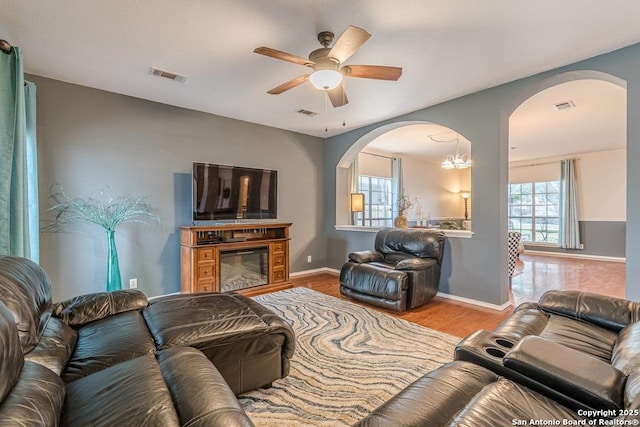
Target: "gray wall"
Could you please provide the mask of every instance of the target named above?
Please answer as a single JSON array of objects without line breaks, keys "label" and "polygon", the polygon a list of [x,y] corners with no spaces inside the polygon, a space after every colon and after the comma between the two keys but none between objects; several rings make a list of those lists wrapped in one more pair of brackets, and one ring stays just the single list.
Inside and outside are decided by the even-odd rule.
[{"label": "gray wall", "polygon": [[542,246],[537,246],[533,244],[525,244],[525,248],[538,251],[569,254],[621,258],[625,258],[626,234],[626,221],[580,221],[579,225],[581,241],[584,246],[582,250],[565,249],[556,247]]},{"label": "gray wall", "polygon": [[[508,302],[507,257],[507,212],[508,118],[515,108],[529,96],[556,83],[577,70],[595,70],[625,79],[627,86],[627,222],[626,227],[627,297],[640,300],[640,252],[638,238],[640,231],[640,187],[632,185],[640,178],[640,137],[640,44],[618,51],[463,97],[322,141],[317,138],[64,83],[35,76],[28,77],[38,84],[38,133],[42,216],[46,217],[48,187],[53,183],[61,183],[69,193],[86,195],[108,184],[115,195],[148,196],[161,213],[163,224],[158,227],[146,227],[138,224],[124,225],[117,233],[123,280],[138,276],[139,287],[150,296],[178,291],[179,265],[177,226],[190,223],[190,165],[193,160],[277,169],[280,173],[279,200],[279,220],[293,222],[291,249],[292,272],[327,266],[339,269],[350,251],[372,247],[374,234],[334,230],[335,208],[336,166],[343,155],[361,137],[383,125],[404,121],[423,121],[441,124],[459,132],[473,143],[474,167],[472,173],[474,233],[473,239],[449,239],[451,266],[441,291],[494,304]],[[106,241],[103,231],[94,226],[79,226],[58,234],[43,234],[41,262],[54,281],[56,299],[104,289],[106,254]],[[313,255],[314,263],[306,264],[307,255]]]},{"label": "gray wall", "polygon": [[345,152],[367,133],[387,124],[405,121],[424,121],[444,125],[460,133],[472,143],[474,162],[472,173],[473,213],[473,227],[474,235],[472,239],[448,239],[452,244],[451,276],[447,278],[445,291],[454,295],[500,305],[508,301],[507,248],[508,121],[509,116],[520,103],[537,92],[561,82],[570,80],[583,69],[605,73],[627,81],[627,223],[626,227],[627,297],[640,300],[640,245],[636,236],[640,236],[640,187],[632,184],[640,181],[640,168],[634,167],[640,160],[640,88],[640,44],[617,51],[564,67],[439,104],[425,109],[330,138],[326,141],[325,184],[326,192],[325,207],[328,241],[328,262],[331,267],[338,268],[346,260],[347,251],[373,247],[373,236],[369,234],[335,230],[336,182],[336,167]]},{"label": "gray wall", "polygon": [[[59,182],[70,195],[90,196],[108,184],[113,195],[146,196],[154,207],[159,209],[162,225],[149,227],[139,224],[125,224],[115,231],[124,288],[130,278],[138,277],[138,287],[150,296],[179,291],[179,245],[177,226],[191,224],[191,163],[196,161],[275,169],[279,171],[278,220],[291,223],[291,268],[293,272],[326,266],[326,243],[324,235],[323,201],[324,148],[323,139],[179,108],[35,76],[27,76],[37,84],[38,131],[41,207],[41,218],[50,218],[48,197],[51,184]],[[99,226],[78,224],[60,233],[42,233],[41,238],[41,263],[54,282],[54,299],[59,300],[80,294],[105,290],[106,269],[106,235]],[[313,263],[307,263],[307,255],[312,255]]]}]

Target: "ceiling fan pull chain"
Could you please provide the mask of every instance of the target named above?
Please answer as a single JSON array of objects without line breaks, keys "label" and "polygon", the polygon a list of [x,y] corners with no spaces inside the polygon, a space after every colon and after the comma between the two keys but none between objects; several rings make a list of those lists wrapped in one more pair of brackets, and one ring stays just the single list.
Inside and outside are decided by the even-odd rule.
[{"label": "ceiling fan pull chain", "polygon": [[324,90],[325,96],[325,132],[328,132],[328,97],[329,99],[328,91],[326,90]]},{"label": "ceiling fan pull chain", "polygon": [[[343,107],[346,103],[346,90],[345,85],[346,87],[346,82],[344,81],[342,81],[342,102]],[[346,123],[344,119],[343,120],[342,126],[345,127],[346,125]]]}]

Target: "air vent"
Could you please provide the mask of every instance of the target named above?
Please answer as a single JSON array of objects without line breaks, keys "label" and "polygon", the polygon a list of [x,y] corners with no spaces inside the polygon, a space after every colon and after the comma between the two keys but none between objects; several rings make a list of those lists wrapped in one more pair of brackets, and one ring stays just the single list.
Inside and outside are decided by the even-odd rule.
[{"label": "air vent", "polygon": [[187,79],[187,76],[171,72],[153,67],[150,67],[149,74],[165,78],[176,81],[181,83],[185,83]]},{"label": "air vent", "polygon": [[555,104],[554,103],[554,108],[558,111],[562,111],[570,109],[575,108],[575,103],[572,101],[565,101],[567,102],[563,102]]},{"label": "air vent", "polygon": [[311,117],[316,116],[318,113],[311,111],[303,109],[300,109],[296,111],[296,113],[305,115]]}]

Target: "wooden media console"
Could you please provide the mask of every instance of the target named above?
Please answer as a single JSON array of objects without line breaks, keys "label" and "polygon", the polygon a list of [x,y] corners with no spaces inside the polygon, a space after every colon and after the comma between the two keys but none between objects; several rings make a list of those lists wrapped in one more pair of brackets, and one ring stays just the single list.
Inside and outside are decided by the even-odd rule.
[{"label": "wooden media console", "polygon": [[292,287],[289,277],[289,230],[292,223],[245,224],[244,223],[207,226],[180,226],[181,275],[181,293],[190,293],[236,291],[245,295],[253,295]]}]

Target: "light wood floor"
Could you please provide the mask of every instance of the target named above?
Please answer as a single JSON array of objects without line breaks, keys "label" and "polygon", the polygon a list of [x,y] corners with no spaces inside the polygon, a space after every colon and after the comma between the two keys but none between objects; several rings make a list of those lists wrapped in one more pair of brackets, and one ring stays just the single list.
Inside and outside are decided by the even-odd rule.
[{"label": "light wood floor", "polygon": [[516,304],[526,301],[536,301],[546,291],[552,289],[573,289],[625,298],[625,263],[620,262],[597,261],[522,254],[521,258],[524,263],[524,268],[522,273],[512,277],[512,290],[513,300]]},{"label": "light wood floor", "polygon": [[[401,313],[397,313],[371,306],[366,306],[420,325],[454,335],[462,338],[479,329],[491,330],[511,314],[515,306],[526,301],[537,301],[540,295],[550,289],[575,289],[615,296],[624,297],[625,277],[625,263],[584,260],[533,255],[523,255],[521,258],[524,263],[523,271],[512,279],[511,307],[501,311],[487,309],[438,297],[423,306]],[[336,297],[358,303],[340,295],[338,276],[329,272],[291,278],[294,286],[303,286]]]}]

